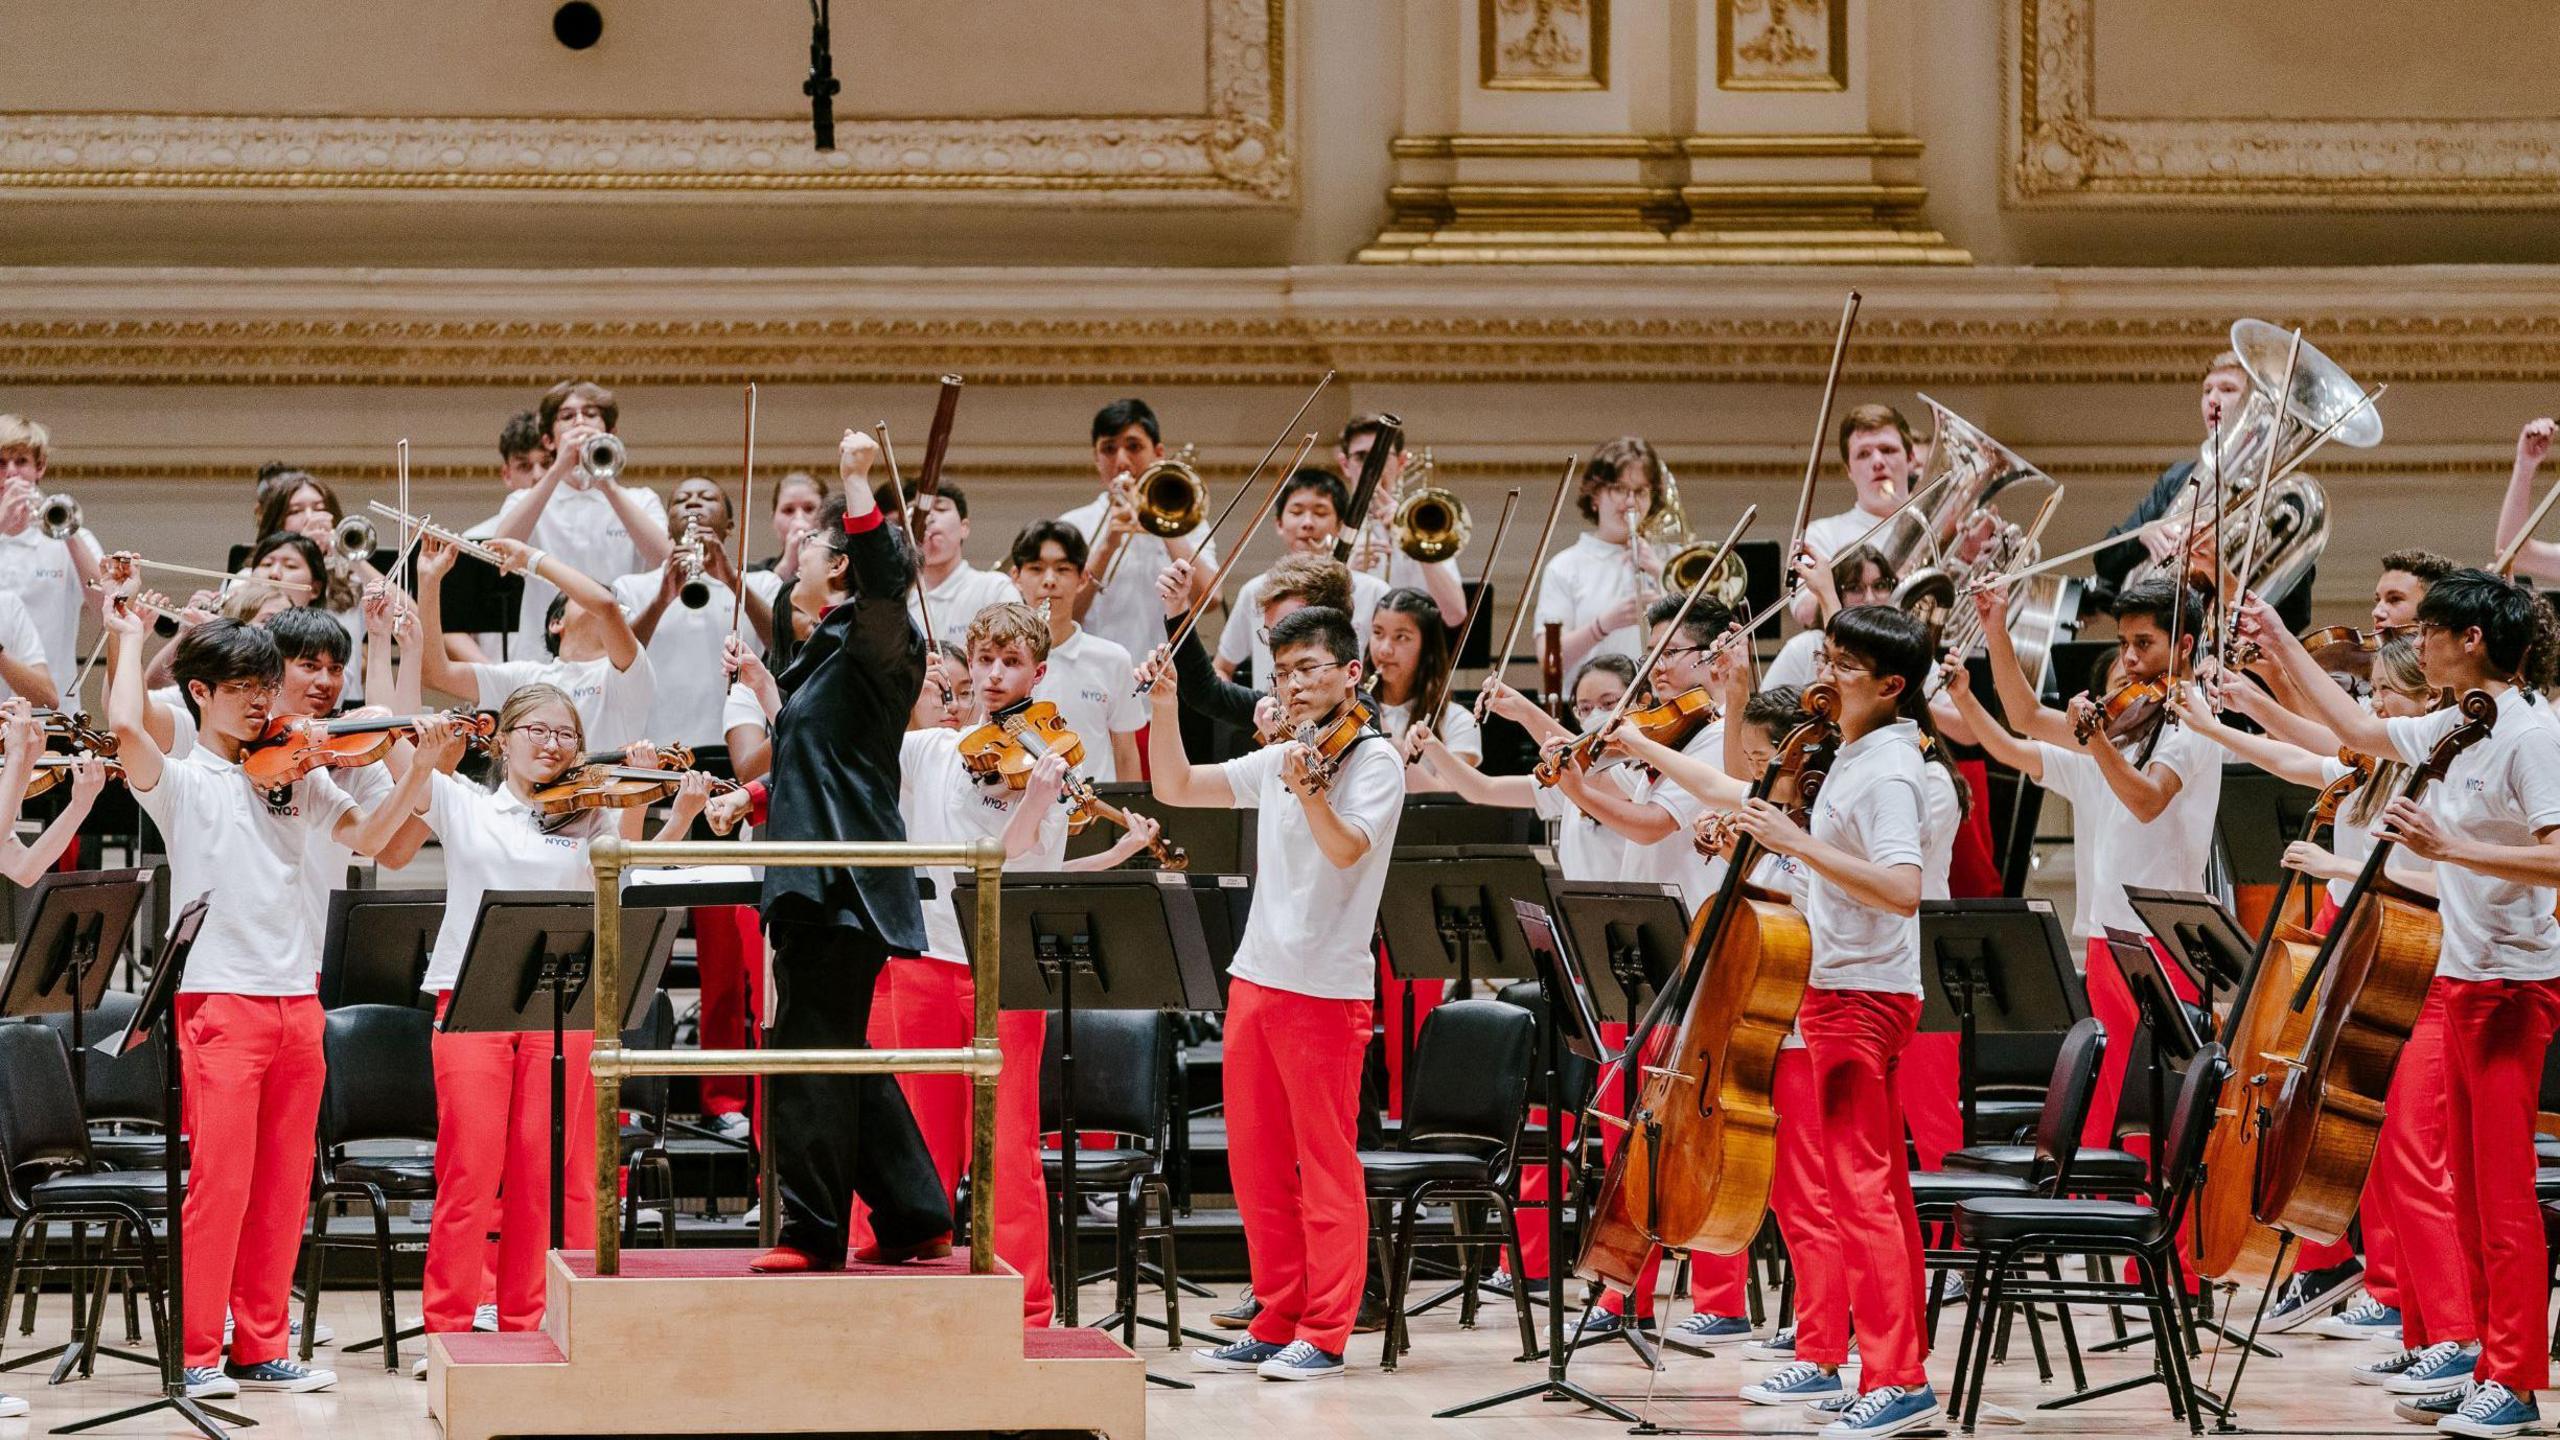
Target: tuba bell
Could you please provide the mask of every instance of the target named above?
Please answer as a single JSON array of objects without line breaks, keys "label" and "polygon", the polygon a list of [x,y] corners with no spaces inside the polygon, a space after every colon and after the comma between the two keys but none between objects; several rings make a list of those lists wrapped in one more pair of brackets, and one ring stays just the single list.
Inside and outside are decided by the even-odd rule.
[{"label": "tuba bell", "polygon": [[65,493],[57,493],[44,498],[39,504],[39,528],[47,539],[66,540],[83,528],[81,507],[75,498]]},{"label": "tuba bell", "polygon": [[[1663,592],[1683,594],[1696,583],[1717,549],[1715,543],[1696,540],[1690,532],[1675,475],[1664,462],[1660,502],[1638,532],[1648,545],[1674,551],[1656,576],[1639,576],[1639,591],[1658,581]],[[1727,554],[1704,593],[1731,609],[1741,609],[1749,594],[1748,570],[1738,551]]]},{"label": "tuba bell", "polygon": [[1425,565],[1452,558],[1464,550],[1471,533],[1472,522],[1464,503],[1453,492],[1431,485],[1433,460],[1427,448],[1405,481],[1410,488],[1395,509],[1391,522],[1401,552]]}]

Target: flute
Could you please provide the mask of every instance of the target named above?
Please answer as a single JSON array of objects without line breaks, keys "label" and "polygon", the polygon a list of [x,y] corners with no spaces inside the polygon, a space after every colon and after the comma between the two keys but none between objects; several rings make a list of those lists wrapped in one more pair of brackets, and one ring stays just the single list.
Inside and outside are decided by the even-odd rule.
[{"label": "flute", "polygon": [[374,513],[395,521],[415,531],[418,536],[432,536],[450,543],[460,552],[480,559],[505,572],[510,563],[493,548],[433,523],[431,517],[411,515],[383,502],[372,501],[369,507]]}]

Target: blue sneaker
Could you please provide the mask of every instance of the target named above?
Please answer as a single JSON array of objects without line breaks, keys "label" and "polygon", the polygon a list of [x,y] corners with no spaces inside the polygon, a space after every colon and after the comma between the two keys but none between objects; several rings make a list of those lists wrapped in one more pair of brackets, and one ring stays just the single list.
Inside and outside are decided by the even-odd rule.
[{"label": "blue sneaker", "polygon": [[2357,1384],[2384,1385],[2427,1357],[2425,1348],[2404,1348],[2384,1358],[2351,1367],[2351,1378]]},{"label": "blue sneaker", "polygon": [[285,1359],[281,1358],[247,1366],[233,1364],[224,1366],[224,1374],[243,1390],[251,1390],[290,1393],[308,1393],[329,1389],[336,1384],[337,1378],[332,1371],[307,1368]]},{"label": "blue sneaker", "polygon": [[1298,1339],[1259,1365],[1257,1372],[1262,1379],[1280,1381],[1308,1381],[1342,1375],[1345,1365],[1341,1355],[1323,1351],[1308,1341]]},{"label": "blue sneaker", "polygon": [[208,1366],[185,1368],[182,1376],[185,1396],[190,1399],[205,1400],[235,1398],[240,1392],[240,1387],[219,1368]]},{"label": "blue sneaker", "polygon": [[2519,1395],[2499,1382],[2485,1381],[2473,1386],[2458,1412],[2438,1422],[2439,1432],[2491,1440],[2515,1435],[2541,1422],[2537,1402],[2531,1395]]},{"label": "blue sneaker", "polygon": [[2431,1395],[2462,1388],[2470,1382],[2478,1359],[2477,1349],[2457,1342],[2445,1341],[2429,1346],[2408,1367],[2382,1381],[2390,1393],[2404,1395]]},{"label": "blue sneaker", "polygon": [[1751,1404],[1770,1406],[1815,1402],[1846,1393],[1846,1386],[1837,1372],[1827,1372],[1813,1362],[1798,1362],[1782,1367],[1760,1381],[1740,1388],[1739,1398]]},{"label": "blue sneaker", "polygon": [[1743,1358],[1757,1361],[1792,1362],[1796,1357],[1796,1327],[1790,1324],[1775,1331],[1765,1338],[1752,1341],[1741,1348]]},{"label": "blue sneaker", "polygon": [[1195,1368],[1216,1371],[1243,1373],[1257,1372],[1264,1362],[1280,1355],[1288,1347],[1247,1337],[1222,1346],[1194,1348],[1189,1355]]},{"label": "blue sneaker", "polygon": [[1752,1326],[1746,1317],[1694,1313],[1669,1330],[1663,1341],[1666,1347],[1703,1357],[1712,1355],[1708,1345],[1712,1342],[1741,1339],[1750,1336]]},{"label": "blue sneaker", "polygon": [[[1628,1325],[1622,1314],[1602,1308],[1593,1308],[1578,1321],[1571,1339],[1576,1348],[1618,1336]],[[1634,1322],[1637,1334],[1648,1340],[1659,1339],[1656,1322],[1650,1318],[1642,1318]]]},{"label": "blue sneaker", "polygon": [[1819,1433],[1827,1440],[1877,1440],[1934,1424],[1943,1413],[1933,1389],[1925,1384],[1915,1388],[1887,1385],[1868,1390]]},{"label": "blue sneaker", "polygon": [[2432,1427],[2457,1414],[2470,1397],[2471,1387],[2431,1396],[2404,1398],[2394,1403],[2393,1412],[2397,1418],[2411,1423]]},{"label": "blue sneaker", "polygon": [[2367,1296],[2345,1309],[2311,1323],[2307,1328],[2311,1333],[2336,1339],[2399,1344],[2402,1318],[2399,1308],[2386,1306]]}]

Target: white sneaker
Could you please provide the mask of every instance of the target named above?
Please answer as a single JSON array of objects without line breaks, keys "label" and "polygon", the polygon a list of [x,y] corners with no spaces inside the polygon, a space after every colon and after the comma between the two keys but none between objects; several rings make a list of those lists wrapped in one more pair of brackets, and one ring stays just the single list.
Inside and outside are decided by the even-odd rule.
[{"label": "white sneaker", "polygon": [[0,1418],[13,1418],[25,1416],[29,1413],[29,1402],[19,1397],[0,1394]]},{"label": "white sneaker", "polygon": [[429,1361],[426,1356],[422,1355],[414,1362],[412,1369],[412,1376],[414,1380],[424,1382],[428,1377]]},{"label": "white sneaker", "polygon": [[705,1118],[704,1127],[720,1139],[743,1145],[751,1142],[752,1122],[744,1112],[733,1111]]},{"label": "white sneaker", "polygon": [[498,1307],[493,1303],[479,1305],[476,1309],[472,1329],[477,1332],[496,1332],[499,1328]]}]

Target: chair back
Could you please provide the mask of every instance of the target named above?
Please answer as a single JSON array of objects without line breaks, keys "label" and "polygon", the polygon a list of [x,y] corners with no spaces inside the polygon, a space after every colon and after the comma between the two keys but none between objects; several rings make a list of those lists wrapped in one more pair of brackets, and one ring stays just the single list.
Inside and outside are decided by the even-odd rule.
[{"label": "chair back", "polygon": [[[638,1118],[650,1131],[663,1134],[671,1101],[670,1076],[625,1077],[619,1090],[622,1110]],[[663,988],[657,991],[640,1025],[625,1031],[621,1039],[625,1049],[661,1051],[675,1048],[677,1024],[672,1000]],[[584,1078],[573,1075],[571,1084],[585,1083]]]},{"label": "chair back", "polygon": [[1404,1102],[1404,1146],[1405,1150],[1470,1153],[1497,1160],[1513,1151],[1526,1116],[1536,1021],[1527,1010],[1496,1000],[1465,1000],[1438,1005],[1424,1018],[1406,1079]]},{"label": "chair back", "polygon": [[[157,1128],[163,1120],[164,1044],[157,1030],[139,1047],[119,1056],[106,1056],[94,1048],[98,1042],[126,1028],[139,1006],[139,998],[128,993],[109,991],[102,996],[99,1006],[81,1017],[81,1040],[91,1048],[81,1072],[83,1114],[89,1124],[141,1124]],[[59,1034],[67,1048],[70,1042],[71,1016],[66,1012],[39,1017],[41,1023]]]},{"label": "chair back", "polygon": [[[1078,1130],[1109,1131],[1138,1138],[1149,1151],[1158,1147],[1165,1132],[1173,1048],[1172,1017],[1156,1010],[1080,1010],[1074,1018],[1075,1085],[1072,1110]],[[1040,1074],[1041,1127],[1044,1134],[1060,1130],[1068,1107],[1062,1104],[1060,1053],[1065,1036],[1061,1012],[1048,1011]]]},{"label": "chair back", "polygon": [[2077,1021],[2065,1034],[2057,1052],[2035,1134],[2036,1176],[2048,1180],[2051,1194],[2065,1195],[2084,1126],[2091,1108],[2107,1036],[2103,1023],[2092,1016]]},{"label": "chair back", "polygon": [[40,1024],[0,1023],[0,1196],[10,1213],[23,1214],[25,1188],[58,1173],[86,1171],[92,1167],[87,1128],[76,1094],[67,1051],[53,1029]]},{"label": "chair back", "polygon": [[363,1003],[326,1012],[323,1048],[327,1071],[319,1124],[319,1141],[325,1153],[352,1142],[382,1140],[433,1141],[437,1136],[436,1090],[432,1055],[433,1015],[415,1008]]},{"label": "chair back", "polygon": [[2199,1179],[2205,1151],[2224,1084],[2231,1070],[2223,1045],[2209,1042],[2192,1056],[2173,1098],[2165,1145],[2160,1154],[2164,1212],[2173,1231],[2178,1225]]}]

